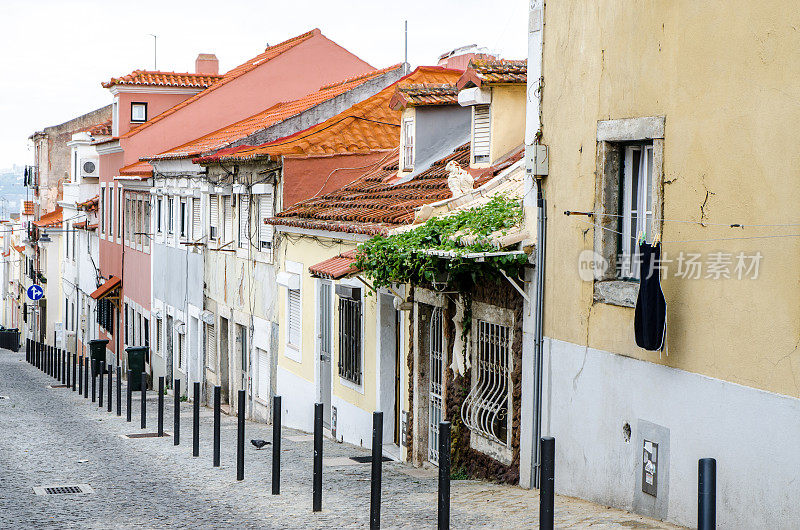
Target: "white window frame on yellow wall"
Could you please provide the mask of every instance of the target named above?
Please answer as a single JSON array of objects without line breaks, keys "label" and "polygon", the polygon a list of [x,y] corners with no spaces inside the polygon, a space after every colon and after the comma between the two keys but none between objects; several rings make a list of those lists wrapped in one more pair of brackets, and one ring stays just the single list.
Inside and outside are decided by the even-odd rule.
[{"label": "white window frame on yellow wall", "polygon": [[[290,261],[286,261],[284,265],[285,271],[278,273],[277,283],[286,289],[283,295],[284,303],[284,326],[283,324],[284,357],[302,363],[303,316],[303,272],[304,268],[302,263]],[[299,324],[299,335],[298,344],[292,343],[290,335],[290,291],[295,291],[299,293],[299,306],[298,310]]]}]

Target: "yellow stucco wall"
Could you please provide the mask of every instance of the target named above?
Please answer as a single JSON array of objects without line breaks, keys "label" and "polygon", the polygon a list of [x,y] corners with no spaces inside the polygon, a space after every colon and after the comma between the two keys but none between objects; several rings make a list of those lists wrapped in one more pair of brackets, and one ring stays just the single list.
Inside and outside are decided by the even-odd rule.
[{"label": "yellow stucco wall", "polygon": [[[353,243],[293,236],[291,240],[282,242],[280,249],[280,271],[286,270],[286,261],[302,264],[301,294],[302,300],[302,358],[300,363],[286,356],[286,289],[281,286],[278,298],[278,320],[280,328],[278,366],[313,383],[315,379],[316,348],[317,282],[308,272],[308,267],[356,247]],[[362,393],[341,382],[340,378],[335,374],[338,361],[338,311],[333,310],[333,365],[332,390],[333,394],[368,412],[376,411],[376,296],[368,294],[368,289],[362,285],[363,315],[363,354]]]},{"label": "yellow stucco wall", "polygon": [[[798,227],[757,228],[755,224],[797,223],[800,200],[800,146],[794,133],[800,120],[800,62],[792,51],[800,49],[799,14],[795,2],[704,2],[669,0],[631,3],[605,0],[596,2],[551,2],[546,5],[544,39],[543,142],[550,148],[550,173],[545,182],[548,204],[547,276],[544,329],[547,336],[788,395],[800,396],[800,271],[800,237],[680,243],[686,240],[799,233]],[[665,219],[699,221],[703,204],[708,223],[744,223],[745,229],[667,221],[663,225],[664,250],[670,258],[681,252],[708,254],[712,252],[763,254],[758,280],[683,280],[668,272],[662,283],[668,305],[668,355],[645,351],[634,346],[633,309],[592,302],[592,283],[580,281],[576,270],[580,251],[593,248],[592,228],[575,217],[563,216],[563,210],[594,210],[597,120],[664,115],[664,215]]]},{"label": "yellow stucco wall", "polygon": [[524,84],[516,84],[512,85],[500,85],[492,87],[492,100],[490,113],[491,125],[490,160],[494,162],[514,149],[520,146],[525,132],[525,98],[526,88]]}]

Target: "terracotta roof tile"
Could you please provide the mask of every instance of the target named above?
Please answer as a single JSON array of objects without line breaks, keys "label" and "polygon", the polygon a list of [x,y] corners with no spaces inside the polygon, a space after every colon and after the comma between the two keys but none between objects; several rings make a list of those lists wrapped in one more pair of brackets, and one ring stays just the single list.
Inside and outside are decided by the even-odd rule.
[{"label": "terracotta roof tile", "polygon": [[153,169],[152,165],[145,161],[139,161],[120,168],[119,175],[129,177],[127,176],[146,178],[152,177]]},{"label": "terracotta roof tile", "polygon": [[306,33],[294,37],[273,46],[268,47],[264,52],[225,73],[221,78],[205,90],[187,99],[144,123],[140,126],[126,133],[122,138],[129,137],[174,113],[209,93],[247,73],[259,66],[271,60],[299,44],[316,35],[321,35],[320,29],[315,29]]},{"label": "terracotta roof tile", "polygon": [[60,225],[63,219],[63,207],[58,207],[53,211],[45,214],[41,216],[39,220],[34,221],[34,225],[41,228],[55,226]]},{"label": "terracotta roof tile", "polygon": [[360,271],[354,265],[356,258],[356,250],[351,250],[316,264],[309,267],[309,273],[313,276],[326,279],[338,279]]},{"label": "terracotta roof tile", "polygon": [[405,86],[398,86],[395,93],[390,100],[390,107],[395,110],[411,106],[450,105],[458,105],[458,91],[455,84],[424,84],[413,84]]},{"label": "terracotta roof tile", "polygon": [[103,298],[109,294],[115,289],[121,285],[121,279],[114,276],[110,276],[100,287],[90,294],[91,298],[98,300]]},{"label": "terracotta roof tile", "polygon": [[194,88],[205,89],[221,79],[223,75],[217,75],[190,73],[184,73],[161,71],[150,71],[137,69],[127,75],[115,78],[113,77],[107,82],[102,83],[103,88],[109,88],[116,85],[156,86],[165,87]]},{"label": "terracotta roof tile", "polygon": [[13,247],[14,249],[15,250],[21,254],[24,253],[25,249],[25,246],[23,245],[18,245],[20,246],[15,246]]},{"label": "terracotta roof tile", "polygon": [[523,83],[527,82],[527,60],[499,60],[473,59],[468,68],[456,84],[459,90],[469,87],[496,84]]},{"label": "terracotta roof tile", "polygon": [[76,205],[78,209],[89,211],[97,210],[99,203],[99,195],[94,196],[94,197],[83,202],[77,203]]},{"label": "terracotta roof tile", "polygon": [[[470,152],[469,143],[457,148],[450,154],[434,163],[430,168],[405,182],[397,180],[397,149],[393,155],[393,162],[368,172],[353,182],[331,193],[301,202],[268,220],[269,224],[343,232],[369,234],[386,234],[391,228],[412,223],[415,216],[415,209],[423,205],[453,197],[446,181],[449,173],[445,168],[449,162],[456,161],[465,169],[469,168]],[[501,171],[520,159],[523,152],[521,147],[490,168],[473,170],[468,170],[475,179],[475,186],[483,185]]]},{"label": "terracotta roof tile", "polygon": [[34,205],[33,201],[27,200],[23,202],[23,210],[22,214],[28,216],[33,216],[35,213]]},{"label": "terracotta roof tile", "polygon": [[257,131],[265,129],[285,120],[348,91],[376,77],[401,67],[400,64],[323,86],[318,90],[294,101],[278,103],[259,113],[194,140],[151,157],[143,157],[144,160],[162,160],[186,158],[196,156],[222,148]]},{"label": "terracotta roof tile", "polygon": [[327,156],[341,154],[361,154],[374,151],[395,149],[399,144],[400,112],[389,108],[389,101],[398,85],[420,83],[447,83],[456,82],[462,71],[432,66],[417,67],[417,69],[371,97],[330,118],[323,122],[295,134],[252,149],[224,157],[207,157],[196,162],[209,162],[218,160],[233,161],[242,161],[271,156]]},{"label": "terracotta roof tile", "polygon": [[108,120],[104,122],[96,125],[88,129],[89,134],[94,137],[101,136],[112,136],[112,120]]}]

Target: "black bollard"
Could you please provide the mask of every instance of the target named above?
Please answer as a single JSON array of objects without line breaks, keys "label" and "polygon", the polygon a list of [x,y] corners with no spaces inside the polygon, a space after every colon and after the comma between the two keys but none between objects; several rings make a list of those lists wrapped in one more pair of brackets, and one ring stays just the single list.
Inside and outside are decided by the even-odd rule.
[{"label": "black bollard", "polygon": [[239,390],[238,393],[237,426],[237,480],[240,481],[244,479],[244,449],[245,427],[246,390]]},{"label": "black bollard", "polygon": [[272,452],[272,495],[280,495],[280,462],[281,440],[281,396],[274,396],[273,401],[273,429]]},{"label": "black bollard", "polygon": [[71,387],[71,380],[70,375],[71,369],[71,352],[65,352],[63,363],[64,369],[64,378],[63,376],[64,383],[67,387],[67,388]]},{"label": "black bollard", "polygon": [[323,425],[322,421],[323,411],[323,403],[316,403],[314,407],[314,433],[313,446],[314,450],[313,457],[313,511],[317,512],[322,510],[322,457],[323,453],[322,434]]},{"label": "black bollard", "polygon": [[59,350],[59,379],[62,384],[66,384],[66,356],[64,350]]},{"label": "black bollard", "polygon": [[377,410],[373,415],[372,450],[371,485],[370,510],[370,529],[380,529],[381,490],[382,464],[383,413]]},{"label": "black bollard", "polygon": [[439,425],[439,463],[438,486],[438,529],[450,529],[450,469],[451,459],[450,455],[451,441],[451,423],[448,421],[441,421]]},{"label": "black bollard", "polygon": [[91,379],[92,403],[96,402],[96,383],[97,361],[92,358],[91,367]]},{"label": "black bollard", "polygon": [[554,478],[555,456],[555,439],[552,437],[542,437],[540,444],[540,455],[541,460],[540,471],[540,513],[539,517],[540,525],[540,529],[545,529],[552,530],[554,527]]},{"label": "black bollard", "polygon": [[117,380],[116,381],[116,415],[121,417],[121,383],[122,375],[120,366],[117,366],[116,371]]},{"label": "black bollard", "polygon": [[164,377],[159,375],[158,384],[158,401],[157,416],[158,436],[161,437],[164,435],[163,421],[164,413],[164,402],[163,398],[164,394]]},{"label": "black bollard", "polygon": [[104,392],[104,385],[105,365],[105,361],[100,361],[99,366],[98,381],[99,379],[99,402],[98,407],[102,409],[103,408]]},{"label": "black bollard", "polygon": [[200,396],[200,382],[194,382],[193,385],[193,457],[199,457],[199,424],[200,426],[199,418]]},{"label": "black bollard", "polygon": [[179,445],[180,427],[180,379],[174,379],[174,405],[173,416],[174,444],[175,446]]},{"label": "black bollard", "polygon": [[26,358],[26,362],[30,363],[30,347],[29,349],[30,343],[30,339],[26,338],[25,349]]},{"label": "black bollard", "polygon": [[109,366],[108,369],[108,374],[107,387],[108,385],[107,393],[108,391],[107,400],[107,412],[112,413],[112,398],[113,394],[112,392],[113,382],[112,377],[113,371],[113,367]]},{"label": "black bollard", "polygon": [[132,379],[133,375],[131,369],[127,369],[126,375],[127,377],[126,393],[127,395],[127,402],[126,421],[131,423],[132,419]]},{"label": "black bollard", "polygon": [[716,460],[712,458],[704,458],[699,460],[698,467],[698,530],[711,530],[716,528]]},{"label": "black bollard", "polygon": [[220,467],[220,417],[221,395],[221,387],[217,385],[214,387],[213,394],[213,467]]},{"label": "black bollard", "polygon": [[72,374],[71,376],[72,390],[74,393],[77,389],[77,385],[76,381],[78,373],[77,359],[78,359],[77,353],[72,355],[72,370],[71,368]]},{"label": "black bollard", "polygon": [[142,371],[141,376],[141,392],[140,421],[141,429],[146,429],[146,400],[147,378],[147,374]]}]

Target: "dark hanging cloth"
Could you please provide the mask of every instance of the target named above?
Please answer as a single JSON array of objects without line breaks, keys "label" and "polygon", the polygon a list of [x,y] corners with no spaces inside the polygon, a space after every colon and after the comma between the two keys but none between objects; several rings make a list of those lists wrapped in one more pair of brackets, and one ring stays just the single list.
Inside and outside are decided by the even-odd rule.
[{"label": "dark hanging cloth", "polygon": [[643,242],[640,246],[640,285],[635,310],[635,318],[634,322],[636,343],[641,348],[652,351],[662,350],[666,329],[666,302],[660,284],[660,271],[658,267],[661,252],[660,243],[653,245]]}]

